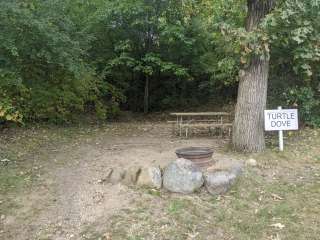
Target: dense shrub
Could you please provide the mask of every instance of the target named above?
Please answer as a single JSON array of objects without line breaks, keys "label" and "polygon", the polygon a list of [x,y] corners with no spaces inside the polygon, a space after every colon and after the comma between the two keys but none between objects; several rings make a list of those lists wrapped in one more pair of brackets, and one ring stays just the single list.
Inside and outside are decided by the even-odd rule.
[{"label": "dense shrub", "polygon": [[287,101],[287,106],[290,107],[295,107],[299,109],[300,119],[309,125],[314,126],[320,126],[320,96],[315,94],[315,91],[310,87],[295,87],[297,88],[289,89],[286,93],[285,91],[284,96]]},{"label": "dense shrub", "polygon": [[84,60],[84,52],[83,43],[88,41],[84,36],[79,34],[74,24],[68,16],[64,6],[64,1],[1,1],[0,14],[0,98],[0,106],[6,110],[1,114],[4,120],[18,121],[25,120],[47,120],[56,122],[67,121],[71,119],[73,115],[84,111],[88,101],[97,106],[101,116],[106,116],[108,107],[100,102],[108,92],[102,92],[108,89],[105,82],[96,76],[94,71]]}]

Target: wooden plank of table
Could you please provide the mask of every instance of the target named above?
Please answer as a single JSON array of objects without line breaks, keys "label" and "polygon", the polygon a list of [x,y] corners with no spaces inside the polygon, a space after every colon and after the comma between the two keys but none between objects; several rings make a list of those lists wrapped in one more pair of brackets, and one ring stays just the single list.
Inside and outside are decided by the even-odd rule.
[{"label": "wooden plank of table", "polygon": [[178,113],[170,113],[170,115],[175,116],[230,116],[231,114],[232,113],[224,112],[182,112]]}]

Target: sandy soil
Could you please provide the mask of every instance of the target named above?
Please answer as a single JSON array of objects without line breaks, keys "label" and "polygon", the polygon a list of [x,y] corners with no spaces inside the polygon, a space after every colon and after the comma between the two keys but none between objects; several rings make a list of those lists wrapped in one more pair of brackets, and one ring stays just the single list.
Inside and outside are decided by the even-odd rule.
[{"label": "sandy soil", "polygon": [[107,223],[110,217],[125,209],[135,208],[134,200],[140,197],[139,191],[120,184],[113,185],[108,183],[101,184],[99,180],[104,178],[109,168],[128,168],[132,166],[146,166],[157,165],[164,166],[175,158],[174,150],[180,147],[193,146],[205,146],[212,147],[217,150],[215,157],[220,158],[219,150],[225,147],[229,141],[207,137],[195,137],[188,139],[181,139],[172,135],[170,126],[164,124],[114,124],[100,129],[90,137],[75,138],[63,147],[49,152],[47,157],[49,164],[44,165],[43,174],[40,178],[41,183],[14,197],[17,204],[21,206],[10,216],[6,216],[2,228],[1,239],[29,240],[34,239],[52,239],[56,240],[79,239],[85,239],[86,226],[94,225],[103,228]]}]

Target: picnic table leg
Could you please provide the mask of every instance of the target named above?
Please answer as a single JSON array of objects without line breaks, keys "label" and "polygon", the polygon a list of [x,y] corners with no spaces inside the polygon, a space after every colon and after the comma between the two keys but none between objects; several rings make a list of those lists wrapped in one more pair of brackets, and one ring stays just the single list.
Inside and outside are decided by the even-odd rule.
[{"label": "picnic table leg", "polygon": [[178,131],[179,127],[179,118],[177,115],[176,120],[176,122],[174,131],[176,131],[173,133],[177,134],[178,134],[179,129]]},{"label": "picnic table leg", "polygon": [[171,131],[173,135],[176,133],[176,129],[175,131],[176,127],[176,123],[172,123],[171,127]]},{"label": "picnic table leg", "polygon": [[183,119],[182,121],[182,116],[180,117],[179,130],[179,136],[182,136],[182,123]]}]

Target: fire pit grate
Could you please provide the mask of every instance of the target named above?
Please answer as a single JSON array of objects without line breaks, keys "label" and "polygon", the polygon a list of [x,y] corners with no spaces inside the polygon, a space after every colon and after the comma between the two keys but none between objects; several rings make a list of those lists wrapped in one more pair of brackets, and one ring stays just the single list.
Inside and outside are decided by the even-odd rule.
[{"label": "fire pit grate", "polygon": [[178,157],[181,158],[187,159],[195,163],[195,165],[201,168],[205,168],[211,166],[213,163],[212,156],[213,154],[213,150],[211,148],[203,147],[189,147],[185,148],[177,149],[175,152]]}]

